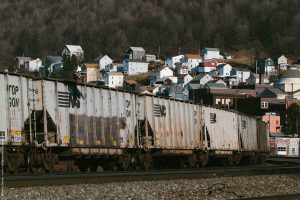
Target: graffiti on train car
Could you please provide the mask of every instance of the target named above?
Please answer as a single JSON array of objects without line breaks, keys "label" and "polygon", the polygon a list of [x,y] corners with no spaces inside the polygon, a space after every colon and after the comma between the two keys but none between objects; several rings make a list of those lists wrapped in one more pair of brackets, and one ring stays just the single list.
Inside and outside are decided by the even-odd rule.
[{"label": "graffiti on train car", "polygon": [[19,91],[19,87],[16,85],[7,85],[7,89],[9,96],[9,100],[8,98],[9,104],[9,106],[12,107],[18,107],[19,105],[20,100],[18,96],[17,98],[17,95]]}]

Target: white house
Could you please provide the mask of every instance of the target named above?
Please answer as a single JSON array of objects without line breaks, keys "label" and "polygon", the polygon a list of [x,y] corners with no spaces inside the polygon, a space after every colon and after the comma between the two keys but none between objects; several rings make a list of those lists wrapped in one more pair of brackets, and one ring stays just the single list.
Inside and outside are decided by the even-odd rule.
[{"label": "white house", "polygon": [[179,63],[181,63],[181,61],[184,56],[185,55],[177,55],[179,56],[175,56],[171,58],[167,58],[165,62],[165,66],[167,66],[167,67],[175,69],[176,68],[176,64]]},{"label": "white house", "polygon": [[180,75],[185,75],[189,73],[188,67],[186,66],[181,66],[183,67],[179,67],[177,73]]},{"label": "white house", "polygon": [[193,80],[193,77],[191,75],[187,74],[183,74],[178,77],[178,82],[177,83],[183,86],[183,87],[192,80]]},{"label": "white house", "polygon": [[152,73],[152,77],[160,78],[169,77],[174,75],[173,71],[169,68],[167,67],[162,67],[164,68],[160,68],[155,71]]},{"label": "white house", "polygon": [[220,55],[220,50],[217,48],[204,48],[202,51],[202,56],[203,60],[214,59],[214,58],[219,59],[223,59],[223,57],[224,56]]},{"label": "white house", "polygon": [[248,68],[237,67],[233,67],[230,73],[230,77],[231,76],[236,78],[237,83],[243,83],[247,82],[248,78],[249,79],[251,72]]},{"label": "white house", "polygon": [[106,66],[114,62],[113,61],[108,55],[106,55],[102,56],[102,55],[98,57],[94,60],[96,64],[97,63],[99,65],[99,69],[102,70],[104,70]]},{"label": "white house", "polygon": [[42,68],[42,60],[38,58],[34,60],[25,61],[24,63],[26,71],[27,70],[32,72],[37,71],[38,71],[41,66]]},{"label": "white house", "polygon": [[287,70],[287,64],[288,66],[287,59],[284,55],[282,55],[278,58],[277,62],[278,64],[278,68],[281,70]]},{"label": "white house", "polygon": [[106,72],[103,76],[103,80],[105,84],[105,86],[112,87],[110,88],[122,87],[123,85],[124,78],[123,80],[124,75],[122,73],[118,72]]},{"label": "white house", "polygon": [[67,55],[71,57],[74,55],[75,55],[78,61],[83,61],[84,59],[84,52],[82,48],[80,47],[82,46],[76,45],[66,45],[62,53],[62,55]]},{"label": "white house", "polygon": [[185,54],[183,58],[181,60],[182,64],[183,63],[182,65],[188,66],[190,70],[193,68],[197,67],[202,60],[200,55],[198,54]]},{"label": "white house", "polygon": [[191,80],[188,84],[188,88],[191,89],[197,89],[203,87],[204,85],[210,81],[214,80],[211,75],[202,73],[200,74],[199,74]]},{"label": "white house", "polygon": [[137,60],[125,59],[123,63],[124,73],[128,75],[136,75],[148,72],[148,67],[149,63],[145,61],[141,60]]},{"label": "white house", "polygon": [[217,66],[216,69],[217,70],[215,70],[210,73],[212,77],[219,77],[223,78],[225,77],[229,77],[232,69],[232,66],[228,64],[221,64]]}]

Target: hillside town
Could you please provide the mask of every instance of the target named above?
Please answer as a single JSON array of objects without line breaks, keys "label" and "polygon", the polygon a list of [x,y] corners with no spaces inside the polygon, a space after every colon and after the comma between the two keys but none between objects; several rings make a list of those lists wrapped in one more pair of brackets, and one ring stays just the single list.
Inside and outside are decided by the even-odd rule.
[{"label": "hillside town", "polygon": [[[123,53],[125,54],[123,62],[115,62],[110,56],[101,54],[91,62],[85,62],[83,48],[78,45],[66,45],[61,55],[49,56],[42,58],[34,58],[22,56],[16,57],[15,71],[30,72],[42,77],[53,77],[52,74],[59,74],[64,68],[64,57],[72,58],[76,58],[76,68],[74,76],[77,82],[118,89],[135,92],[148,95],[153,95],[180,100],[187,101],[213,106],[219,108],[235,110],[253,116],[259,116],[264,121],[268,123],[268,127],[269,135],[274,138],[273,142],[275,146],[277,137],[283,137],[287,135],[294,137],[298,137],[298,125],[292,132],[287,127],[287,111],[290,105],[294,103],[299,103],[300,93],[300,72],[297,67],[300,67],[300,60],[289,60],[285,55],[275,58],[269,57],[255,59],[255,69],[250,69],[244,66],[232,62],[232,56],[222,52],[217,48],[204,48],[200,52],[196,53],[179,54],[162,60],[158,56],[149,54],[141,47],[130,47]],[[280,152],[274,150],[273,154],[285,154],[288,150],[286,144],[292,141],[284,141],[283,148]]]}]

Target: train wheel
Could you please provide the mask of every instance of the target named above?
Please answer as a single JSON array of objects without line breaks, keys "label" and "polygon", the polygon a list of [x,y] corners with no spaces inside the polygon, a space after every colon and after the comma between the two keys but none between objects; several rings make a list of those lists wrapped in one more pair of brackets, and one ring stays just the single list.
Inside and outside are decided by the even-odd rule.
[{"label": "train wheel", "polygon": [[47,154],[49,155],[44,155],[44,157],[42,159],[42,164],[44,168],[47,171],[45,172],[50,172],[54,171],[55,167],[55,166],[58,162],[58,159],[56,154]]},{"label": "train wheel", "polygon": [[7,156],[6,159],[5,159],[8,172],[12,173],[14,174],[19,172],[19,169],[21,165],[24,161],[24,158],[22,154],[11,154]]},{"label": "train wheel", "polygon": [[198,158],[200,166],[203,167],[204,167],[208,164],[209,158],[208,153],[206,152],[202,152],[199,154],[199,158]]},{"label": "train wheel", "polygon": [[147,152],[146,154],[140,154],[139,159],[141,163],[143,168],[145,169],[143,170],[147,170],[151,168],[153,161],[150,153]]},{"label": "train wheel", "polygon": [[196,155],[194,154],[191,156],[189,156],[188,161],[188,166],[189,168],[193,168],[196,167],[197,163],[198,163],[198,159]]},{"label": "train wheel", "polygon": [[123,170],[128,170],[129,166],[131,162],[132,158],[130,154],[125,154],[119,157],[119,163],[120,163]]}]

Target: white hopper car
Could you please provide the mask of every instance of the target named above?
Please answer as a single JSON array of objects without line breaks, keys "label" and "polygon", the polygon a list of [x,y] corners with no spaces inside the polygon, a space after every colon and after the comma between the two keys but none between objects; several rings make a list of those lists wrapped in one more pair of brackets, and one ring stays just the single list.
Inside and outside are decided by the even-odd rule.
[{"label": "white hopper car", "polygon": [[7,171],[15,173],[22,169],[26,168],[30,170],[41,169],[48,171],[59,170],[57,171],[90,170],[117,168],[125,170],[134,167],[147,169],[152,166],[167,167],[176,167],[180,166],[191,167],[205,166],[208,162],[222,163],[226,165],[237,164],[242,160],[251,163],[263,160],[269,154],[269,140],[266,123],[257,118],[247,116],[237,112],[218,109],[197,104],[153,96],[141,95],[135,93],[71,82],[46,79],[35,79],[14,74],[0,73],[0,86],[2,93],[0,97],[0,111],[2,115],[0,122],[0,139],[5,145],[5,166]]}]

